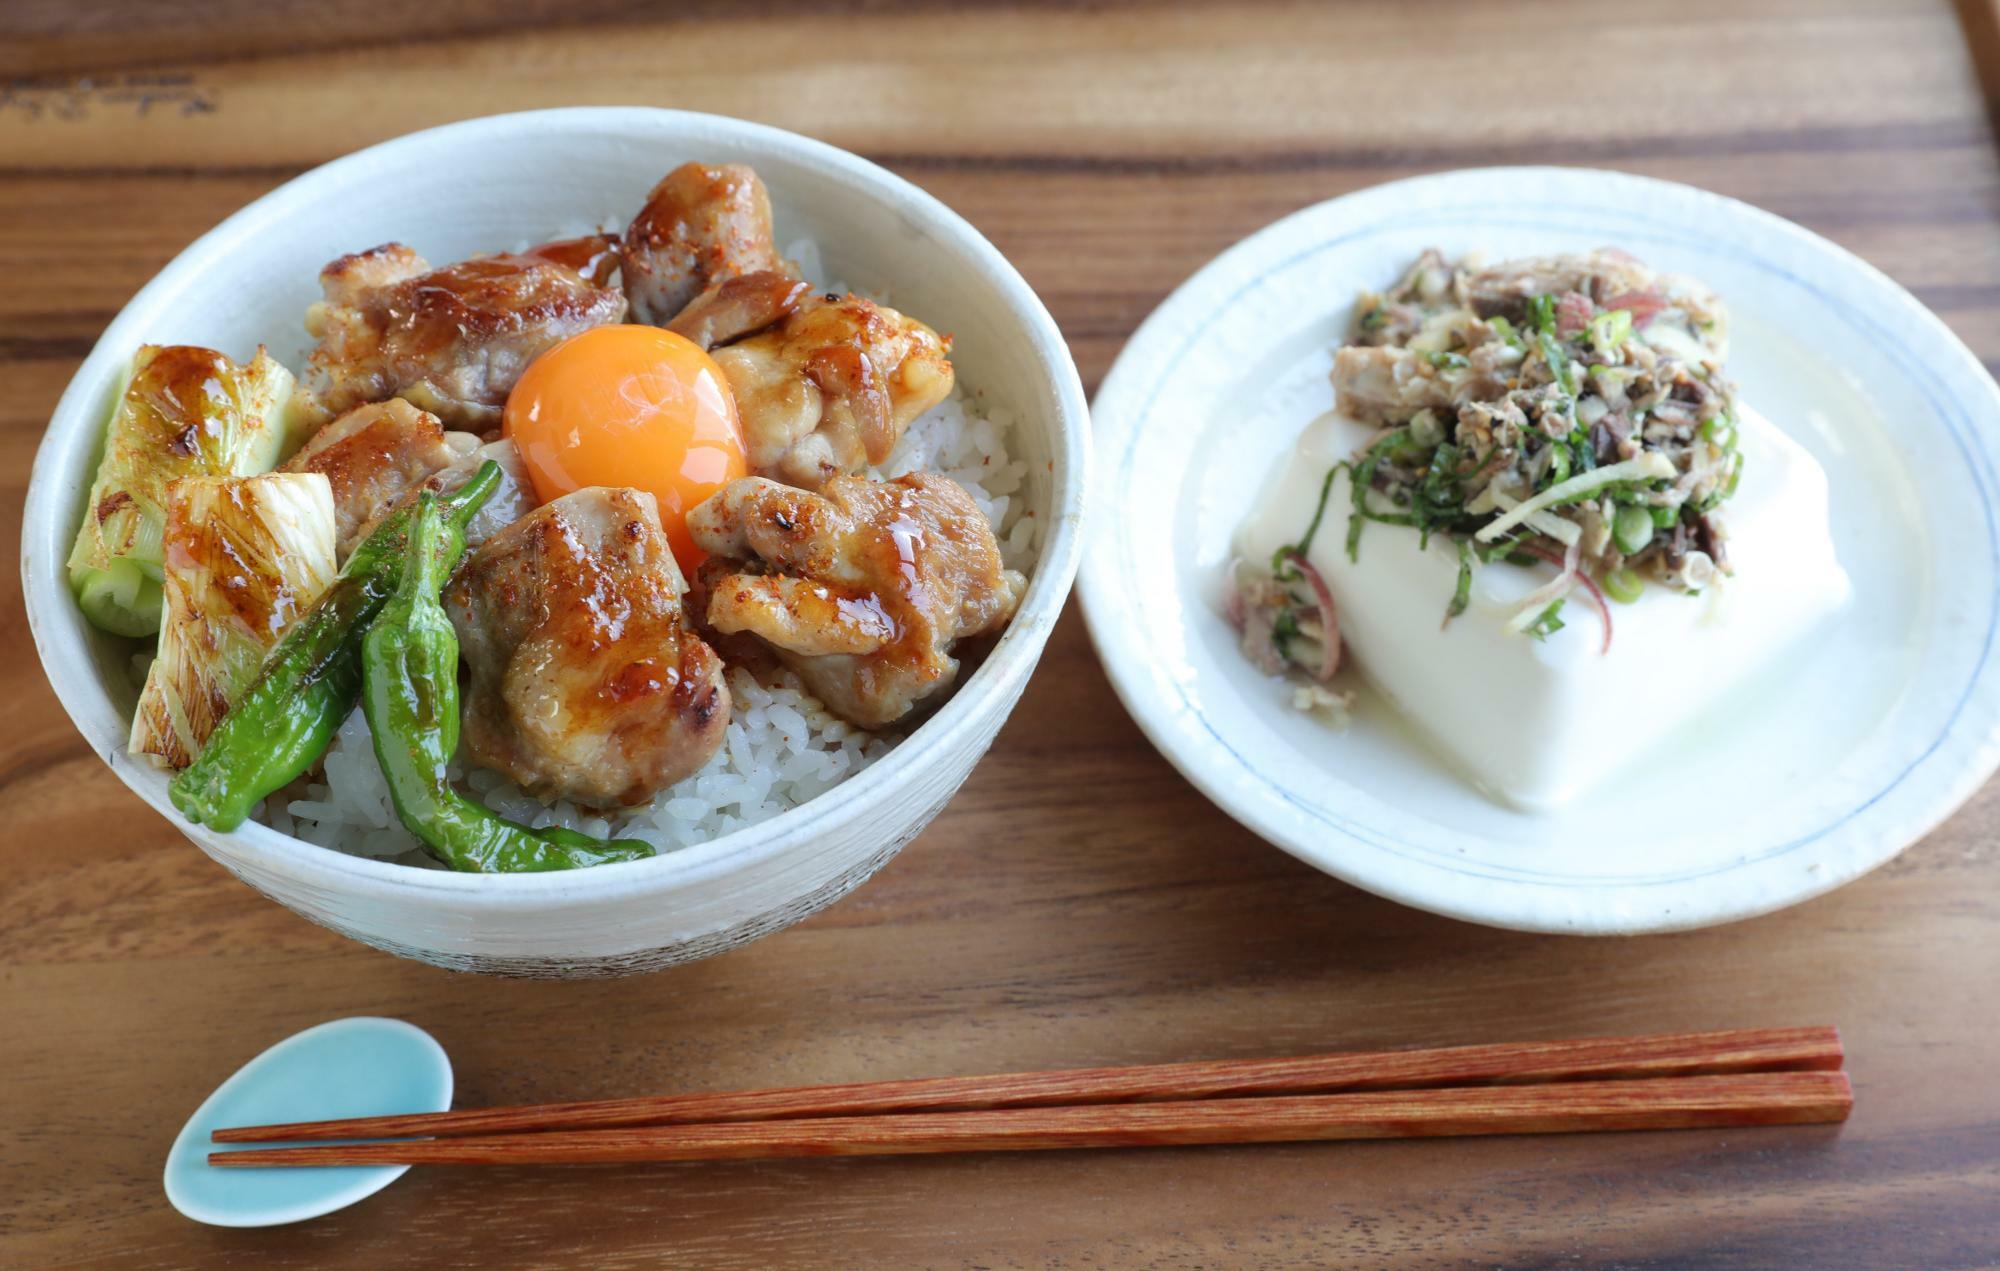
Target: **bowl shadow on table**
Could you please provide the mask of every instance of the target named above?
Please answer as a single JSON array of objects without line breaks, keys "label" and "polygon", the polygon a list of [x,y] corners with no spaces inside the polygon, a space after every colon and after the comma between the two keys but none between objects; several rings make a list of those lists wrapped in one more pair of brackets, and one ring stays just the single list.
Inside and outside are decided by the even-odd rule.
[{"label": "bowl shadow on table", "polygon": [[[821,985],[855,1004],[894,995],[905,1013],[939,1008],[1062,1011],[1106,1022],[1153,1016],[1162,1028],[1194,997],[1228,1004],[1215,1034],[1133,1047],[1133,1060],[1185,1057],[1224,1045],[1231,1052],[1497,1040],[1505,1036],[1558,1036],[1763,1023],[1754,985],[1720,1004],[1682,966],[1678,985],[1660,957],[1671,946],[1728,948],[1742,939],[1730,931],[1597,941],[1495,930],[1411,910],[1318,873],[1238,827],[1161,760],[1120,708],[1072,611],[1058,627],[1042,666],[995,747],[938,822],[855,896],[796,929],[736,955],[667,972],[680,997],[731,983],[751,962],[797,961],[811,945]],[[842,968],[842,959],[872,950],[872,943],[923,951],[919,964],[876,984],[865,967]]]},{"label": "bowl shadow on table", "polygon": [[[1583,939],[1492,929],[1407,908],[1317,872],[1236,825],[1161,759],[1115,698],[1071,608],[995,748],[939,822],[854,899],[809,924],[820,931],[877,922],[985,925],[1000,948],[1024,954],[1029,967],[1059,967],[1048,984],[1021,986],[1054,998],[1086,991],[1094,967],[1115,967],[1103,977],[1140,978],[1166,998],[1213,992],[1283,997],[1307,991],[1375,1001],[1385,992],[1451,1034],[1408,1037],[1409,1043],[1491,1038],[1496,992],[1509,1013],[1552,1036],[1662,1027],[1659,1007],[1682,996],[1657,958],[1669,945],[1732,944],[1730,930],[1632,939]],[[1713,1007],[1687,1001],[1689,1027],[1707,1027]],[[1636,980],[1624,993],[1605,993],[1619,979]]]},{"label": "bowl shadow on table", "polygon": [[[1290,1009],[1302,993],[1337,1007],[1354,999],[1387,1016],[1458,1017],[1488,1040],[1490,1009],[1465,1018],[1459,1009],[1505,985],[1508,1014],[1552,1036],[1658,1025],[1621,1008],[1617,976],[1655,966],[1671,945],[1732,944],[1735,931],[1789,921],[1786,914],[1708,932],[1603,940],[1500,931],[1412,910],[1327,877],[1266,844],[1213,807],[1154,751],[1118,705],[1072,611],[1060,622],[1039,671],[996,745],[936,823],[851,897],[798,926],[721,956],[632,980],[551,984],[475,980],[398,962],[409,975],[488,1002],[614,1010],[639,1025],[647,1000],[689,1007],[726,1000],[737,1010],[826,1012],[828,1004],[905,1017],[978,1005],[988,1009],[1145,1007],[1169,996],[1230,995],[1251,1019]],[[1453,1041],[1380,1024],[1362,1029],[1354,1044]],[[1328,1045],[1350,1036],[1344,1019],[1317,1030],[1285,1029]],[[1673,983],[1649,978],[1622,991],[1645,990],[1656,1010]],[[911,955],[885,964],[887,947]]]},{"label": "bowl shadow on table", "polygon": [[[1319,874],[1236,827],[1162,761],[1118,707],[1072,614],[1059,626],[1042,668],[995,748],[938,822],[853,896],[801,925],[722,956],[626,981],[542,983],[455,976],[370,955],[374,974],[336,994],[350,1010],[421,1011],[459,1065],[462,1102],[472,1105],[702,1089],[1717,1028],[1830,1022],[1828,1000],[1800,1000],[1785,986],[1822,981],[1821,912],[1856,902],[1833,897],[1759,921],[1701,932],[1621,939],[1584,939],[1493,930],[1410,910]],[[530,1055],[514,1044],[521,1035],[540,1039]]]}]

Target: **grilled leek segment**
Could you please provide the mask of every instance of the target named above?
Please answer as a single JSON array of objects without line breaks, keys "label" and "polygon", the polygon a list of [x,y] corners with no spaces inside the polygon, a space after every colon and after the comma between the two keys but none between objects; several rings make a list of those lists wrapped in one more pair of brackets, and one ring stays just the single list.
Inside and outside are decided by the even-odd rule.
[{"label": "grilled leek segment", "polygon": [[256,676],[264,656],[293,621],[315,601],[335,576],[336,515],[329,480],[319,473],[272,473],[245,477],[184,477],[168,483],[162,543],[164,560],[163,607],[157,655],[148,672],[134,720],[129,749],[172,769],[186,767],[221,719]]},{"label": "grilled leek segment", "polygon": [[121,636],[146,636],[160,628],[162,545],[168,483],[179,477],[248,475],[270,471],[297,444],[292,374],[260,349],[250,364],[240,366],[218,352],[195,346],[145,346],[137,352],[130,379],[110,422],[104,450],[68,568],[81,609],[95,626]]}]

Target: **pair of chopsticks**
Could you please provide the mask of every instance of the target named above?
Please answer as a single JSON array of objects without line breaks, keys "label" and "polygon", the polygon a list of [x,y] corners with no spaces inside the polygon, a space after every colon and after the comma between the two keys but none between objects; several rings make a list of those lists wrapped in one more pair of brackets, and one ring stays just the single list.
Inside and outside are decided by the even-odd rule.
[{"label": "pair of chopsticks", "polygon": [[1397,1138],[1806,1124],[1845,1121],[1853,1103],[1839,1037],[1832,1027],[1730,1031],[928,1079],[553,1104],[219,1129],[216,1143],[384,1140],[215,1152],[209,1164],[226,1167],[415,1164],[607,1163]]}]

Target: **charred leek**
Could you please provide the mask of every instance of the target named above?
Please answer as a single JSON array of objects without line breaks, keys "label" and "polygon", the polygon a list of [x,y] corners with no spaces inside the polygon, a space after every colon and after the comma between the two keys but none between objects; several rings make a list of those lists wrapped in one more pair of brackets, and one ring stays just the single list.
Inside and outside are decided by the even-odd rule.
[{"label": "charred leek", "polygon": [[270,471],[293,445],[292,374],[260,350],[254,360],[242,367],[214,351],[193,346],[146,346],[136,354],[132,375],[115,410],[68,569],[81,608],[94,625],[118,635],[145,636],[159,629],[161,608],[162,546],[169,482],[179,477],[247,475]]},{"label": "charred leek", "polygon": [[142,691],[130,739],[131,753],[150,755],[168,768],[184,768],[256,676],[265,656],[295,619],[315,602],[335,576],[335,511],[329,480],[319,473],[275,473],[245,477],[187,477],[170,482],[164,536],[164,603],[158,650]]}]

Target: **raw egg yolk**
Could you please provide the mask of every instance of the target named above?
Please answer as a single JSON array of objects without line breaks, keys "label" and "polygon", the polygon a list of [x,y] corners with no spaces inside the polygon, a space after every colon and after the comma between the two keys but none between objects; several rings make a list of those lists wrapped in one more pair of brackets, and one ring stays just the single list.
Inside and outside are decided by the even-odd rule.
[{"label": "raw egg yolk", "polygon": [[504,431],[518,449],[540,503],[592,486],[636,488],[654,494],[663,526],[682,569],[690,573],[706,556],[691,540],[684,523],[686,513],[725,484],[746,474],[744,444],[732,392],[720,368],[702,349],[682,336],[651,326],[617,325],[588,329],[548,349],[527,367],[509,396],[504,411]]}]

